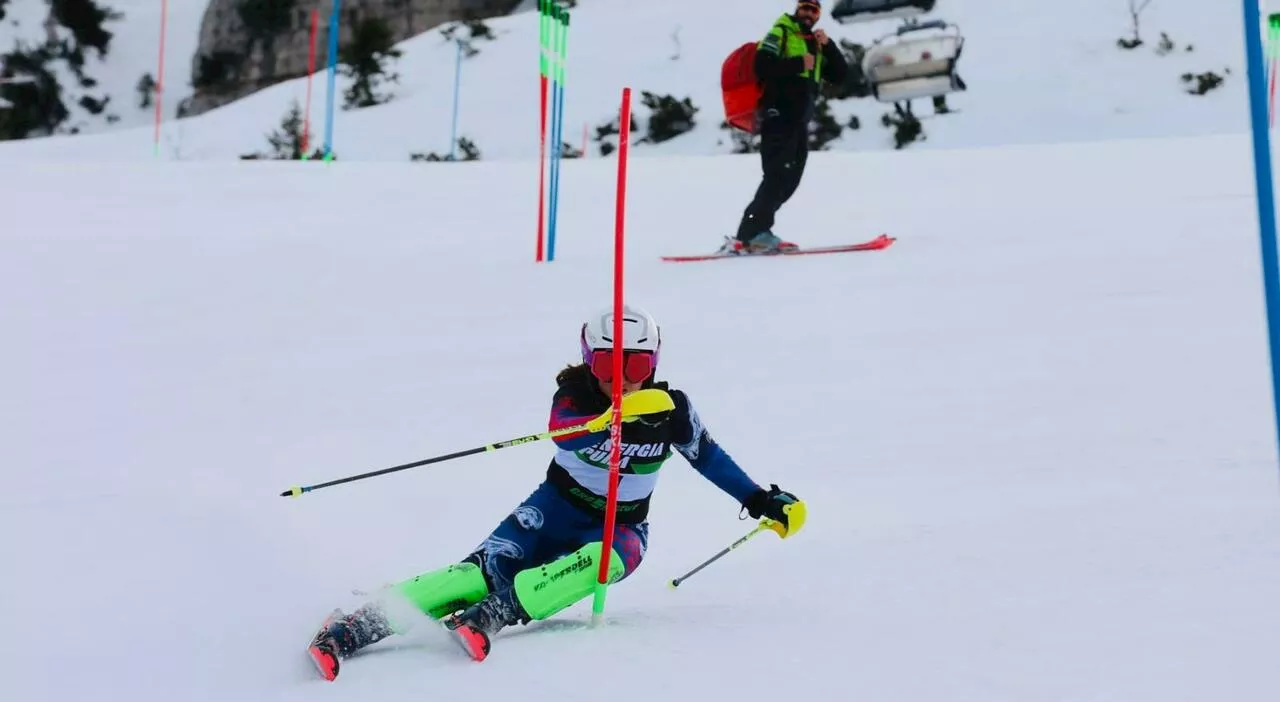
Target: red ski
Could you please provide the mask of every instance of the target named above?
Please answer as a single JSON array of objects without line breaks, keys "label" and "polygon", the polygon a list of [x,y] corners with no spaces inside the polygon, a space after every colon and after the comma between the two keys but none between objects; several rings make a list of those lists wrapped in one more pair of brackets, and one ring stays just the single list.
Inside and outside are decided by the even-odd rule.
[{"label": "red ski", "polygon": [[865,242],[852,244],[817,247],[802,247],[797,249],[773,253],[745,253],[719,252],[708,254],[668,256],[663,256],[662,260],[668,262],[686,262],[741,258],[778,257],[784,257],[862,251],[870,251],[886,249],[896,241],[896,237],[891,237],[886,234],[882,234],[874,239]]},{"label": "red ski", "polygon": [[331,646],[312,644],[308,649],[308,653],[320,674],[325,680],[332,681],[336,679],[340,666],[338,656]]}]

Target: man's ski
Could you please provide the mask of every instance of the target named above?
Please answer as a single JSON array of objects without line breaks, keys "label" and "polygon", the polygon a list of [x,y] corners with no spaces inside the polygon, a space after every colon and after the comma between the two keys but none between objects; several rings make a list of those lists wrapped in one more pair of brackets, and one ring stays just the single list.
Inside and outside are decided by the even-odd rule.
[{"label": "man's ski", "polygon": [[863,251],[881,250],[887,248],[896,241],[896,237],[891,237],[886,234],[882,234],[874,239],[865,242],[852,244],[816,247],[804,247],[786,251],[762,253],[720,252],[706,254],[662,256],[662,260],[668,262],[687,262],[739,258],[782,257]]}]

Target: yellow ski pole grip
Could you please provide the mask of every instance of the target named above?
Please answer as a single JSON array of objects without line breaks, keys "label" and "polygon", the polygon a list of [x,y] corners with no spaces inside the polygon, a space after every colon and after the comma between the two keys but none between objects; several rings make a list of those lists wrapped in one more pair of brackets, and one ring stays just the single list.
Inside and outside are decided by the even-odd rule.
[{"label": "yellow ski pole grip", "polygon": [[[667,392],[656,388],[640,390],[623,396],[621,408],[623,421],[630,422],[641,416],[674,410],[674,402]],[[587,422],[588,430],[594,433],[606,430],[612,424],[613,408],[611,407],[600,415]]]},{"label": "yellow ski pole grip", "polygon": [[780,537],[784,539],[802,529],[807,519],[807,507],[803,501],[799,501],[784,506],[783,511],[787,516],[787,524],[768,519],[763,520],[768,528],[776,532]]}]

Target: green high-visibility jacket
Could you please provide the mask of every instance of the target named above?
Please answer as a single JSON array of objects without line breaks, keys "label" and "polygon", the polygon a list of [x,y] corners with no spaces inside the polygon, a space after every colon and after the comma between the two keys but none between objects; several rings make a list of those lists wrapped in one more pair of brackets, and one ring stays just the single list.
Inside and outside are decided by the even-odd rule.
[{"label": "green high-visibility jacket", "polygon": [[[783,124],[797,127],[806,126],[812,117],[820,83],[824,81],[835,84],[843,81],[848,69],[846,59],[834,41],[829,41],[820,51],[813,35],[805,32],[790,14],[782,14],[756,48],[755,71],[763,83],[763,93],[760,104],[760,110],[766,121],[779,118]],[[804,57],[809,54],[815,55],[814,68],[804,68]]]}]

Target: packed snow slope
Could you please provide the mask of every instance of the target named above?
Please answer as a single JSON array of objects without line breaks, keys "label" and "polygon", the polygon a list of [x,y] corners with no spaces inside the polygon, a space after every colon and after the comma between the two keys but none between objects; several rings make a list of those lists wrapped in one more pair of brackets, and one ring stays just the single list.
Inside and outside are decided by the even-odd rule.
[{"label": "packed snow slope", "polygon": [[[1131,32],[1125,0],[1077,0],[1073,2],[965,2],[942,0],[927,18],[956,22],[967,38],[959,69],[970,89],[948,98],[955,113],[924,120],[925,139],[911,149],[1245,132],[1247,112],[1238,108],[1245,96],[1241,12],[1237,4],[1181,0],[1159,0],[1142,13],[1143,47],[1128,52],[1115,44]],[[732,152],[730,133],[718,128],[724,118],[719,84],[722,61],[740,43],[761,39],[776,18],[794,6],[789,0],[736,0],[731,4],[674,0],[583,0],[573,12],[567,50],[564,141],[581,149],[584,126],[589,130],[588,156],[600,155],[595,128],[616,120],[622,86],[637,91],[637,143],[647,134],[647,109],[639,104],[640,91],[689,99],[698,107],[695,130],[659,144],[638,143],[637,154],[698,155]],[[395,99],[385,105],[353,111],[338,110],[333,125],[333,148],[341,160],[407,161],[412,153],[450,152],[456,48],[435,29],[400,44],[405,55],[394,65],[401,82],[385,86]],[[489,21],[496,38],[475,40],[479,54],[462,62],[457,132],[477,144],[483,159],[533,159],[539,154],[538,16],[535,10]],[[293,101],[306,104],[306,78],[283,83],[196,118],[167,123],[161,150],[165,159],[226,161],[269,148],[265,135],[277,128]],[[90,138],[56,139],[51,143],[0,146],[0,159],[151,159],[154,134],[146,127]],[[864,98],[834,102],[832,112],[842,125],[857,114],[862,125],[829,145],[830,150],[892,150],[893,134],[879,120],[892,107]],[[833,37],[867,45],[897,28],[897,20],[842,27],[828,17],[820,23]],[[1181,75],[1208,71],[1225,76],[1224,86],[1203,96],[1187,95]],[[326,74],[315,75],[310,113],[317,146],[323,143]],[[1160,32],[1167,32],[1178,48],[1165,57],[1155,53]],[[921,116],[933,112],[927,101],[915,101]],[[350,79],[338,76],[337,103]]]},{"label": "packed snow slope", "polygon": [[335,684],[316,678],[302,649],[329,610],[359,605],[357,594],[464,557],[541,480],[552,448],[540,442],[282,499],[282,490],[542,431],[557,370],[576,359],[581,319],[610,301],[615,161],[566,164],[557,261],[534,264],[533,189],[522,164],[47,164],[3,171],[3,191],[33,214],[0,230],[0,369],[0,564],[1,677],[5,700],[452,700],[745,699],[1029,702],[1035,700],[1275,701],[1279,693],[1280,502],[1248,144],[1237,136],[1195,139],[897,154],[818,154],[780,229],[807,244],[830,244],[890,231],[900,239],[886,252],[664,265],[659,254],[711,249],[755,185],[751,157],[635,160],[628,193],[626,295],[664,325],[661,376],[687,391],[713,434],[760,484],[776,483],[808,500],[809,525],[787,540],[763,535],[672,591],[665,584],[748,531],[736,505],[677,457],[665,468],[654,500],[649,555],[635,575],[609,589],[606,627],[590,629],[588,600],[547,621],[502,632],[488,661],[475,665],[427,626],[349,661]]}]

